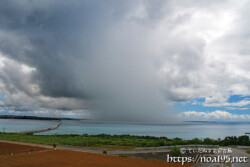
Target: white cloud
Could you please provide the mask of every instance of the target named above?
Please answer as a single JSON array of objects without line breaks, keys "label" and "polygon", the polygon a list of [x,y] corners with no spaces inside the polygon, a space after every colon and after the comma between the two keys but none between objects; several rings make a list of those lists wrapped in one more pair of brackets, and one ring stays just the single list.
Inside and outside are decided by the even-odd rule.
[{"label": "white cloud", "polygon": [[18,62],[14,60],[9,58],[5,55],[0,52],[0,62],[2,65],[0,72],[0,89],[1,99],[0,103],[1,111],[5,111],[6,113],[15,114],[33,114],[45,115],[47,112],[47,115],[53,115],[53,114],[53,110],[57,116],[60,112],[62,116],[63,115],[78,113],[80,111],[85,111],[87,107],[85,101],[81,99],[77,99],[69,97],[56,97],[46,96],[41,93],[41,89],[39,85],[35,82],[32,79],[36,71],[36,69],[27,65]]},{"label": "white cloud", "polygon": [[250,101],[248,100],[241,100],[241,101],[229,103],[230,102],[225,102],[209,103],[203,103],[203,106],[210,107],[231,107],[229,106],[236,107],[240,107],[245,106],[250,104]]},{"label": "white cloud", "polygon": [[28,65],[22,64],[21,67],[21,71],[25,73],[29,73],[36,70],[35,68],[27,66]]},{"label": "white cloud", "polygon": [[227,101],[228,97],[222,96],[221,94],[217,93],[217,94],[211,97],[206,97],[205,102],[205,104],[210,104],[219,103],[223,103]]},{"label": "white cloud", "polygon": [[213,112],[204,112],[190,111],[184,112],[178,115],[182,120],[186,120],[193,121],[191,120],[198,121],[196,120],[203,121],[201,120],[206,121],[216,120],[227,121],[250,121],[250,115],[244,115],[232,114],[226,111],[217,110]]},{"label": "white cloud", "polygon": [[246,108],[232,107],[226,107],[226,109],[233,110],[248,110],[250,108]]},{"label": "white cloud", "polygon": [[192,105],[201,105],[202,103],[196,100],[195,99],[192,103]]}]

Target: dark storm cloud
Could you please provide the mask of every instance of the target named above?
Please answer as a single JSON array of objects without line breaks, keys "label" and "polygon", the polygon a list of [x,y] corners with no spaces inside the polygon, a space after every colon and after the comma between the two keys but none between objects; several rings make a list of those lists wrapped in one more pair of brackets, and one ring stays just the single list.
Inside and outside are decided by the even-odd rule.
[{"label": "dark storm cloud", "polygon": [[[131,37],[126,28],[120,32],[120,24],[126,23],[126,15],[130,13],[130,10],[135,10],[134,2],[128,1],[123,4],[117,3],[110,1],[105,2],[97,1],[55,1],[49,2],[25,1],[21,2],[17,1],[8,2],[1,4],[1,31],[10,35],[4,35],[0,43],[0,48],[3,54],[16,61],[33,67],[36,69],[30,77],[30,83],[37,84],[40,89],[40,93],[44,96],[58,98],[65,97],[69,98],[82,99],[88,102],[92,110],[99,118],[112,119],[112,118],[130,120],[134,117],[134,120],[150,118],[150,112],[159,109],[157,105],[149,105],[153,103],[163,104],[162,98],[154,96],[156,89],[152,87],[154,83],[151,68],[144,59],[137,47],[142,50],[144,45],[133,47],[135,39],[139,44],[144,42],[136,37]],[[32,100],[32,95],[25,92],[19,81],[18,76],[10,74],[13,79],[9,82],[16,85],[12,87],[26,93]],[[42,104],[39,98],[39,106],[48,107],[48,104]],[[23,101],[16,101],[14,105],[18,106]],[[59,108],[55,104],[52,104],[52,108]],[[112,35],[114,30],[118,37]],[[162,105],[160,111],[167,107]],[[7,86],[8,82],[2,78]],[[32,108],[33,100],[32,101],[29,108]],[[117,44],[113,43],[117,41],[122,41]],[[139,38],[144,36],[140,33]],[[155,15],[151,8],[152,15]],[[155,102],[159,100],[160,98],[161,102]],[[25,102],[23,105],[29,105]],[[136,4],[140,4],[139,0]],[[141,94],[145,94],[144,98]]]},{"label": "dark storm cloud", "polygon": [[[206,14],[220,12],[221,7],[228,1],[171,1],[159,0],[155,1],[139,0],[118,1],[108,0],[104,1],[90,0],[75,0],[69,1],[65,0],[39,1],[26,0],[20,1],[0,1],[0,48],[1,56],[5,58],[0,76],[0,92],[6,96],[0,104],[20,108],[28,108],[28,110],[36,110],[40,108],[48,108],[51,113],[55,110],[70,111],[77,110],[88,111],[93,117],[108,120],[146,121],[150,120],[167,122],[173,119],[171,105],[175,101],[187,101],[198,96],[207,96],[210,89],[202,87],[203,83],[210,82],[212,78],[205,78],[207,71],[203,68],[206,64],[207,58],[205,53],[208,42],[205,37],[196,33],[206,34],[195,21],[199,15],[194,13],[202,11]],[[22,71],[23,65],[29,66],[28,72]]]}]

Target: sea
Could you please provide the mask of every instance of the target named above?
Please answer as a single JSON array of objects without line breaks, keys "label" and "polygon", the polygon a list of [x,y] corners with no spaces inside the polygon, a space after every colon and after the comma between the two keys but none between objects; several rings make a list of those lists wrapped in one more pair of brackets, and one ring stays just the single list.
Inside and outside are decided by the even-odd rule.
[{"label": "sea", "polygon": [[[222,139],[227,136],[241,136],[246,134],[250,132],[250,122],[243,123],[241,122],[184,122],[180,124],[168,124],[164,125],[150,124],[120,124],[96,122],[85,120],[63,120],[61,126],[57,129],[40,133],[36,133],[41,135],[62,134],[80,134],[78,135],[86,134],[93,135],[97,134],[101,134],[120,135],[125,134],[141,136],[153,136],[160,137],[162,136],[170,138],[175,138],[190,139],[197,138],[201,139],[208,138],[216,139],[220,138]],[[59,122],[55,120],[39,120],[17,119],[0,119],[0,132],[13,132],[29,130],[45,128],[51,127]]]}]

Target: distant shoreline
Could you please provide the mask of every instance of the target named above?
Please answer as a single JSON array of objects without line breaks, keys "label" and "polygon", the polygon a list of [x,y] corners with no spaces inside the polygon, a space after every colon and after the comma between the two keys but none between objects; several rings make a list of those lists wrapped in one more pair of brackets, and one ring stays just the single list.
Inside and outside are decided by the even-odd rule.
[{"label": "distant shoreline", "polygon": [[0,119],[22,119],[37,120],[87,120],[85,119],[69,118],[53,117],[47,117],[31,116],[27,116],[11,115],[0,115]]},{"label": "distant shoreline", "polygon": [[129,122],[118,122],[100,121],[92,119],[87,119],[81,118],[83,119],[77,118],[73,118],[55,117],[46,117],[34,116],[16,115],[0,115],[0,119],[19,119],[36,120],[58,120],[81,120],[92,121],[92,123],[101,124],[105,123],[110,124],[124,124],[141,125],[186,125],[184,124],[190,125],[195,124],[193,125],[200,124],[250,124],[250,122],[248,121],[244,122],[234,121],[183,121],[176,123],[168,123],[170,124],[164,123],[145,123],[139,122],[141,123]]}]

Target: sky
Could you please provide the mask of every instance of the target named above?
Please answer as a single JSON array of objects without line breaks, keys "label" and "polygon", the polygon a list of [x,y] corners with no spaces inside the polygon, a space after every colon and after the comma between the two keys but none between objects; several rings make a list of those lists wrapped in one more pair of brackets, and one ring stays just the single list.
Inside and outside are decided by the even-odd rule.
[{"label": "sky", "polygon": [[250,122],[250,117],[250,18],[250,0],[244,0],[184,0],[128,0],[124,1],[110,0],[11,0],[1,0],[0,5],[0,114],[67,117],[96,119],[105,121],[169,123],[181,121],[235,121]]}]

